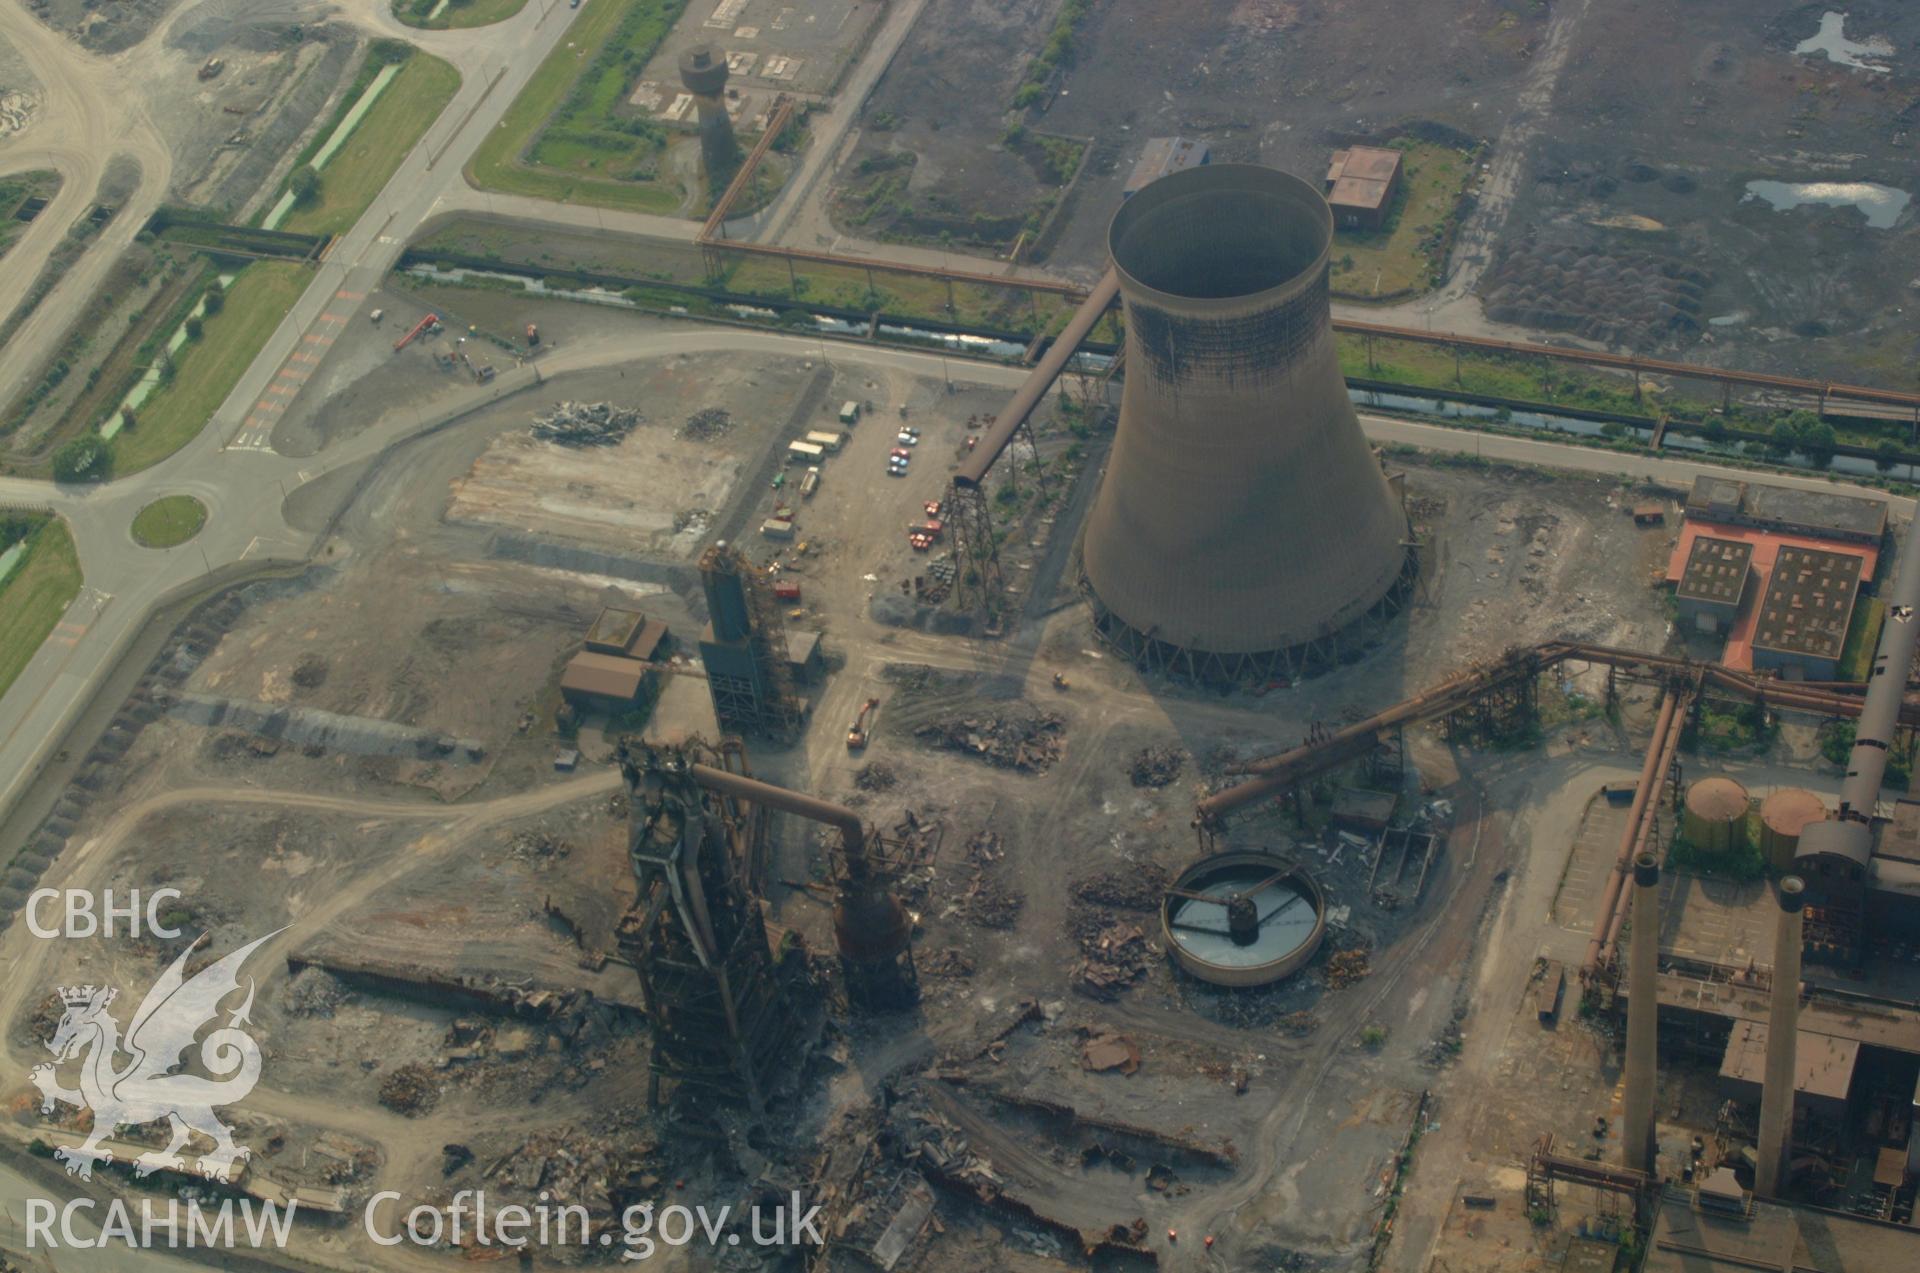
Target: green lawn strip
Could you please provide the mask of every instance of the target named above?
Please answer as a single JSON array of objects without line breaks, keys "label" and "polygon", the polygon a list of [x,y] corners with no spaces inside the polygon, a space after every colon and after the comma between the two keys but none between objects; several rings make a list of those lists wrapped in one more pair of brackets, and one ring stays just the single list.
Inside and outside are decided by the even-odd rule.
[{"label": "green lawn strip", "polygon": [[206,318],[200,338],[185,346],[177,360],[173,377],[145,402],[135,427],[122,430],[110,443],[111,473],[117,477],[143,469],[172,454],[199,433],[230,392],[311,279],[310,268],[298,263],[261,261],[246,266],[235,279],[219,312]]},{"label": "green lawn strip", "polygon": [[[468,165],[467,176],[478,188],[553,200],[656,213],[675,213],[683,200],[678,189],[601,177],[590,167],[634,139],[620,157],[629,163],[646,136],[625,133],[614,113],[630,87],[629,79],[645,64],[685,7],[685,0],[586,0],[584,13],[570,27],[568,40],[549,54]],[[568,169],[545,166],[540,159],[570,164]]]},{"label": "green lawn strip", "polygon": [[1336,230],[1331,250],[1333,294],[1363,299],[1427,291],[1443,262],[1429,259],[1430,242],[1452,220],[1472,167],[1472,157],[1458,149],[1429,142],[1400,141],[1393,147],[1402,151],[1401,178],[1384,228],[1376,231]]},{"label": "green lawn strip", "polygon": [[440,0],[397,0],[393,7],[394,16],[405,25],[419,29],[461,29],[489,25],[512,18],[525,7],[527,0],[449,0],[443,8]]},{"label": "green lawn strip", "polygon": [[1885,604],[1877,597],[1864,597],[1856,607],[1837,666],[1836,676],[1843,681],[1864,682],[1867,678],[1867,674],[1876,651],[1885,614]]},{"label": "green lawn strip", "polygon": [[173,495],[161,498],[141,509],[134,518],[131,531],[136,542],[147,548],[169,548],[185,542],[194,537],[204,525],[207,517],[206,507],[190,495]]},{"label": "green lawn strip", "polygon": [[277,228],[287,231],[318,234],[345,232],[359,219],[427,128],[438,118],[460,86],[460,76],[451,63],[417,52],[406,63],[320,173],[319,195],[312,204],[294,209]]},{"label": "green lawn strip", "polygon": [[50,519],[30,533],[26,555],[0,586],[0,694],[4,694],[41,646],[79,590],[82,578],[78,557],[66,525],[57,519]]}]

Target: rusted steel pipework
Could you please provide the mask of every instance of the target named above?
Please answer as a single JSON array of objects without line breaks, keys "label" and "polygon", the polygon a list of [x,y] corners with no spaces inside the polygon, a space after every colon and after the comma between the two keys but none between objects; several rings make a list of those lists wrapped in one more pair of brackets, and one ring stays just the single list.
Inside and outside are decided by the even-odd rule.
[{"label": "rusted steel pipework", "polygon": [[1024,423],[1052,387],[1079,346],[1112,305],[1119,294],[1118,271],[1110,267],[1010,400],[952,480],[957,487],[978,487],[1011,440],[1016,430]]},{"label": "rusted steel pipework", "polygon": [[1581,977],[1590,978],[1597,969],[1612,964],[1629,909],[1624,886],[1631,864],[1645,852],[1655,820],[1653,793],[1662,786],[1662,777],[1671,765],[1690,710],[1692,694],[1668,690],[1665,697],[1673,706],[1671,717],[1664,722],[1664,732],[1658,724],[1648,750],[1650,769],[1643,771],[1626,833],[1624,854],[1614,869],[1620,873],[1621,888],[1609,890],[1611,896],[1603,896],[1602,907],[1596,919],[1595,939],[1600,942],[1597,950],[1591,941]]},{"label": "rusted steel pipework", "polygon": [[850,876],[864,872],[866,866],[865,845],[865,828],[858,814],[852,809],[742,775],[700,764],[692,764],[689,769],[693,780],[706,789],[800,816],[835,828],[841,833],[844,859]]},{"label": "rusted steel pipework", "polygon": [[[1214,828],[1235,810],[1285,791],[1287,787],[1325,769],[1365,754],[1387,730],[1445,716],[1517,674],[1538,674],[1564,662],[1582,662],[1631,669],[1648,675],[1663,674],[1697,677],[1701,685],[1768,706],[1846,718],[1860,717],[1864,701],[1857,695],[1812,690],[1678,657],[1572,642],[1549,642],[1507,655],[1501,662],[1461,672],[1320,742],[1307,744],[1247,764],[1245,771],[1255,776],[1197,802],[1194,825]],[[1900,723],[1920,727],[1920,700],[1908,697],[1898,707]]]}]

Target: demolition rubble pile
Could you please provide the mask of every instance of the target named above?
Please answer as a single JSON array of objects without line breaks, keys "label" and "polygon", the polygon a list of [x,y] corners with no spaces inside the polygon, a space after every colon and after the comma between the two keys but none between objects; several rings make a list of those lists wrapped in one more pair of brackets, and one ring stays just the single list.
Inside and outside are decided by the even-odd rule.
[{"label": "demolition rubble pile", "polygon": [[895,771],[883,761],[875,761],[867,764],[857,771],[854,778],[855,786],[862,791],[879,792],[892,789],[898,781]]},{"label": "demolition rubble pile", "polygon": [[625,1137],[589,1134],[570,1127],[536,1133],[480,1170],[481,1181],[489,1192],[531,1201],[537,1198],[551,1207],[578,1206],[586,1208],[588,1233],[600,1233],[615,1225],[624,1206],[656,1199],[664,1186],[656,1141],[642,1132]]},{"label": "demolition rubble pile", "polygon": [[430,1111],[439,1100],[440,1090],[431,1067],[418,1063],[409,1063],[391,1071],[380,1084],[378,1096],[381,1104],[408,1117],[416,1117]]},{"label": "demolition rubble pile", "polygon": [[1078,908],[1069,918],[1070,931],[1079,943],[1084,959],[1073,968],[1070,979],[1073,989],[1094,999],[1112,1001],[1145,975],[1154,949],[1139,923],[1117,920],[1090,908]]},{"label": "demolition rubble pile", "polygon": [[1324,970],[1324,977],[1329,989],[1339,990],[1364,978],[1370,971],[1370,952],[1363,947],[1339,951],[1329,959]]},{"label": "demolition rubble pile", "polygon": [[545,832],[537,831],[522,831],[514,834],[507,845],[509,855],[517,861],[542,864],[567,857],[571,852],[572,846],[566,841]]},{"label": "demolition rubble pile", "polygon": [[1138,788],[1161,788],[1169,785],[1177,779],[1184,765],[1185,753],[1174,747],[1149,747],[1143,749],[1134,756],[1129,767],[1129,774],[1132,785]]},{"label": "demolition rubble pile", "polygon": [[603,402],[586,404],[569,400],[560,402],[550,412],[536,417],[531,431],[535,438],[575,447],[615,445],[624,439],[643,419],[638,412]]},{"label": "demolition rubble pile", "polygon": [[681,439],[699,442],[713,441],[726,436],[734,428],[734,421],[726,410],[718,408],[705,408],[688,417],[678,434]]},{"label": "demolition rubble pile", "polygon": [[1005,882],[997,865],[1005,856],[998,833],[980,830],[969,840],[965,852],[966,861],[973,867],[973,873],[960,898],[957,909],[964,919],[976,927],[1004,930],[1013,928],[1026,899]]},{"label": "demolition rubble pile", "polygon": [[994,766],[1031,774],[1045,773],[1059,757],[1063,743],[1064,719],[1051,712],[1023,712],[942,719],[921,725],[914,732],[919,741],[935,747],[973,755]]},{"label": "demolition rubble pile", "polygon": [[1165,867],[1150,862],[1137,866],[1100,872],[1076,881],[1072,886],[1073,895],[1081,901],[1133,911],[1151,911],[1159,908],[1170,882],[1170,877]]}]

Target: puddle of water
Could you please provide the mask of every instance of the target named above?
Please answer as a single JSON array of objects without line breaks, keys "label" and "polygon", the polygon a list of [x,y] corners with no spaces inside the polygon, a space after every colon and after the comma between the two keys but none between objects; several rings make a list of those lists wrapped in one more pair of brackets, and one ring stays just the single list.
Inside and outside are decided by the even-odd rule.
[{"label": "puddle of water", "polygon": [[1746,183],[1747,197],[1763,200],[1777,211],[1785,211],[1805,205],[1854,206],[1864,215],[1870,228],[1881,229],[1891,228],[1909,204],[1912,195],[1903,190],[1871,182],[1814,182],[1792,183],[1768,180],[1757,180]]},{"label": "puddle of water", "polygon": [[1817,33],[1794,47],[1796,55],[1823,54],[1832,62],[1853,68],[1878,73],[1887,73],[1890,68],[1884,64],[1870,59],[1890,57],[1894,51],[1893,45],[1885,37],[1873,36],[1859,42],[1848,40],[1843,33],[1846,16],[1843,12],[1829,10],[1822,16]]}]

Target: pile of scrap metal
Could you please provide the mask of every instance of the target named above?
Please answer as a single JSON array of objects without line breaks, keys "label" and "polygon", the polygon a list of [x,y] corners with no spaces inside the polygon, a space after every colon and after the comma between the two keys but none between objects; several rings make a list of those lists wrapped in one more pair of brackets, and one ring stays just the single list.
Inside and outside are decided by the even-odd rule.
[{"label": "pile of scrap metal", "polygon": [[580,403],[569,400],[560,402],[550,412],[535,417],[531,432],[535,438],[569,446],[608,446],[621,442],[644,418],[637,411],[616,407],[609,403]]},{"label": "pile of scrap metal", "polygon": [[1022,712],[942,719],[921,725],[914,731],[917,739],[932,746],[974,755],[997,767],[1035,774],[1045,772],[1059,757],[1063,743],[1064,719],[1052,712]]},{"label": "pile of scrap metal", "polygon": [[480,1181],[490,1196],[527,1204],[538,1201],[556,1208],[578,1206],[585,1208],[589,1238],[611,1231],[617,1239],[621,1214],[626,1207],[657,1201],[666,1184],[657,1141],[640,1131],[623,1136],[592,1134],[570,1127],[536,1132],[480,1170]]},{"label": "pile of scrap metal", "polygon": [[1341,989],[1367,976],[1370,971],[1370,960],[1368,948],[1360,947],[1338,952],[1329,959],[1324,970],[1324,977],[1329,989]]},{"label": "pile of scrap metal", "polygon": [[846,1250],[888,1273],[897,1267],[912,1267],[920,1261],[902,1261],[930,1224],[938,1230],[940,1222],[933,1218],[935,1199],[927,1180],[919,1171],[888,1150],[896,1146],[893,1137],[880,1135],[872,1111],[859,1111],[829,1135],[829,1145],[813,1182],[812,1196],[826,1221],[825,1241],[830,1258],[824,1267],[839,1267],[830,1256],[835,1249]]},{"label": "pile of scrap metal", "polygon": [[1103,1001],[1114,1000],[1144,975],[1155,949],[1139,925],[1125,922],[1109,922],[1086,930],[1080,938],[1085,959],[1072,970],[1071,984],[1078,993]]},{"label": "pile of scrap metal", "polygon": [[1175,747],[1149,747],[1143,749],[1134,756],[1129,768],[1129,776],[1133,786],[1144,788],[1165,787],[1177,779],[1184,765],[1185,753]]}]

